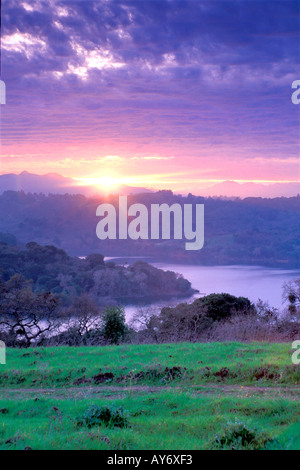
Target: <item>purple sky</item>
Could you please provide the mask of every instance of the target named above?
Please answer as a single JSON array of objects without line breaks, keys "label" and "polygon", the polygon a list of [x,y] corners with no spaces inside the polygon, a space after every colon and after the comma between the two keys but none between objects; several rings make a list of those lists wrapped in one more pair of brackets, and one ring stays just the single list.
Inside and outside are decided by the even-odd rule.
[{"label": "purple sky", "polygon": [[3,0],[2,5],[2,43],[1,47],[2,77],[7,87],[7,104],[1,107],[1,173],[28,171],[40,174],[54,171],[66,176],[82,178],[84,182],[118,182],[134,185],[196,192],[203,186],[227,179],[239,181],[297,181],[300,175],[299,144],[300,107],[291,103],[292,81],[299,79],[300,39],[299,24],[300,2],[255,0],[203,1],[152,0],[148,1],[42,1]]}]

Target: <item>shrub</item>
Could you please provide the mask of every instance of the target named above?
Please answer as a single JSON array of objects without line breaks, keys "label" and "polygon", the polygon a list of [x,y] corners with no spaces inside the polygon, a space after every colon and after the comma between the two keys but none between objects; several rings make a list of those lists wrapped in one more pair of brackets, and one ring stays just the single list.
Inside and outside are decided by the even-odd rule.
[{"label": "shrub", "polygon": [[90,428],[94,426],[99,426],[103,425],[110,428],[117,427],[123,428],[125,427],[129,427],[129,420],[128,422],[129,414],[124,411],[122,407],[117,408],[112,406],[104,406],[100,407],[96,405],[93,405],[86,410],[81,419],[77,420],[77,425],[82,426],[86,426]]},{"label": "shrub", "polygon": [[208,317],[212,318],[213,321],[218,321],[230,317],[237,312],[243,312],[245,316],[254,312],[253,306],[248,298],[242,297],[236,297],[230,294],[226,293],[214,294],[214,293],[205,296],[201,298],[195,300],[192,305],[196,311],[205,309]]},{"label": "shrub", "polygon": [[269,435],[264,432],[259,432],[256,428],[252,428],[248,425],[238,420],[233,421],[235,422],[228,422],[225,429],[221,434],[217,435],[213,444],[218,448],[224,449],[241,450],[261,450],[265,448],[270,444],[275,442]]},{"label": "shrub", "polygon": [[105,339],[112,344],[116,344],[120,341],[125,337],[127,331],[127,327],[125,321],[125,315],[124,308],[120,306],[114,307],[107,306],[103,314],[103,327],[102,334]]}]

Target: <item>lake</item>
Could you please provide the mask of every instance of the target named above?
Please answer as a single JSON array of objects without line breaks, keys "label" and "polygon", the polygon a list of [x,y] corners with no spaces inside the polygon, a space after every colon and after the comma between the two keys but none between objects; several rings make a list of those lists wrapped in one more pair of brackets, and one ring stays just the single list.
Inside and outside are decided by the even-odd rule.
[{"label": "lake", "polygon": [[[182,274],[185,278],[191,282],[193,288],[198,289],[200,293],[183,301],[190,302],[201,295],[207,295],[213,293],[228,293],[237,296],[243,296],[249,298],[252,302],[256,302],[259,298],[267,302],[273,307],[280,309],[284,307],[282,301],[282,286],[284,282],[300,278],[300,270],[288,270],[273,268],[267,268],[259,266],[207,266],[191,265],[171,264],[160,262],[162,263],[150,263],[156,267],[164,270],[168,270]],[[125,312],[128,321],[137,310],[137,307],[131,306],[126,306]],[[178,300],[174,302],[161,302],[152,306],[158,310],[164,305],[175,305],[183,300]]]}]

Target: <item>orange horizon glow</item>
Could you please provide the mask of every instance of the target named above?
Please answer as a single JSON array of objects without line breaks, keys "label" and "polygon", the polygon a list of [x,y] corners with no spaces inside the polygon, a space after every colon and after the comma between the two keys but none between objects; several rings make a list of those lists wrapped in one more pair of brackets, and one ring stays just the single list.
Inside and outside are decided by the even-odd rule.
[{"label": "orange horizon glow", "polygon": [[[154,189],[170,189],[177,192],[199,194],[209,186],[228,181],[246,186],[223,185],[224,192],[247,193],[247,183],[263,185],[295,183],[290,191],[297,194],[300,177],[299,140],[299,107],[292,102],[292,83],[298,79],[299,70],[296,51],[299,44],[298,29],[298,5],[262,4],[258,2],[234,2],[230,10],[220,2],[166,2],[163,9],[145,8],[144,2],[130,2],[130,7],[100,0],[92,8],[74,0],[49,8],[48,2],[36,1],[33,8],[27,0],[19,4],[16,15],[15,2],[6,2],[1,46],[2,58],[1,79],[7,83],[7,101],[1,108],[1,150],[0,173],[18,173],[24,169],[34,174],[57,173],[70,180],[61,181],[61,185],[84,185],[109,191],[122,185]],[[266,193],[265,187],[254,187],[252,192]],[[267,19],[257,23],[257,15]],[[145,24],[147,24],[147,40],[145,44]],[[273,193],[280,193],[275,186]]]},{"label": "orange horizon glow", "polygon": [[[163,173],[150,175],[148,174],[135,176],[131,175],[123,177],[116,175],[105,174],[100,176],[75,177],[69,174],[58,173],[58,171],[50,171],[46,173],[42,172],[34,172],[31,170],[24,170],[14,174],[19,175],[23,172],[44,176],[53,173],[74,180],[74,186],[102,186],[107,187],[125,185],[129,185],[138,186],[147,184],[154,185],[164,185],[184,183],[187,184],[191,183],[210,184],[215,184],[229,181],[241,184],[249,183],[262,184],[291,183],[300,183],[299,179],[294,180],[286,179],[256,179],[226,178],[184,178],[185,174],[178,173],[168,174]],[[14,171],[7,171],[3,172],[0,172],[0,175],[6,175],[14,173]],[[167,176],[182,176],[182,178],[174,179]]]},{"label": "orange horizon glow", "polygon": [[122,186],[141,187],[154,190],[172,189],[176,191],[188,191],[195,187],[190,185],[198,185],[198,189],[204,189],[220,183],[230,182],[237,183],[241,185],[248,183],[260,184],[266,186],[273,184],[278,184],[299,183],[299,180],[294,180],[248,179],[216,179],[208,178],[204,179],[198,178],[185,178],[185,174],[181,175],[177,173],[167,175],[165,174],[161,174],[130,176],[121,177],[116,174],[113,175],[108,173],[100,176],[74,177],[74,186],[85,186],[98,187],[104,192],[108,192],[112,190],[117,190]]},{"label": "orange horizon glow", "polygon": [[[300,182],[299,160],[292,156],[278,157],[268,155],[260,156],[254,156],[246,149],[238,150],[225,145],[218,149],[213,147],[209,148],[205,145],[188,151],[184,155],[173,144],[168,147],[153,144],[150,148],[137,150],[129,143],[121,145],[108,139],[103,146],[102,142],[93,141],[85,144],[76,142],[63,144],[58,143],[48,146],[41,142],[32,147],[31,143],[13,144],[2,153],[0,164],[0,173],[11,173],[18,174],[24,170],[34,174],[43,175],[49,173],[56,173],[64,177],[74,179],[70,184],[102,188],[102,192],[115,191],[121,185],[156,190],[170,189],[174,192],[200,194],[202,190],[219,183],[230,181],[241,184],[252,183],[267,185],[279,183],[296,183]],[[241,160],[240,153],[244,156]]]}]

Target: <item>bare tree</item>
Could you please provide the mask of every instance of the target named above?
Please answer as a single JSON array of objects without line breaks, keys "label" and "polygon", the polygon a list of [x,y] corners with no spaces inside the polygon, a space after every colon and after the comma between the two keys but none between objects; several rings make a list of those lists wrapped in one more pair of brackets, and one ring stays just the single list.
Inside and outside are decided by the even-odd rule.
[{"label": "bare tree", "polygon": [[285,282],[283,285],[283,300],[289,302],[288,310],[289,312],[292,316],[296,316],[300,315],[300,279],[297,279],[293,281]]},{"label": "bare tree", "polygon": [[69,321],[69,325],[78,336],[82,337],[92,330],[97,330],[101,328],[102,324],[102,313],[99,306],[97,304],[88,294],[84,294],[79,297],[77,297],[67,311],[67,315],[70,317]]},{"label": "bare tree", "polygon": [[256,315],[253,317],[260,321],[271,322],[272,322],[276,321],[279,317],[279,311],[277,308],[270,306],[268,302],[266,302],[259,298],[255,305]]},{"label": "bare tree", "polygon": [[57,330],[60,324],[59,311],[59,297],[48,292],[44,293],[38,293],[32,292],[31,282],[27,280],[20,274],[15,274],[9,281],[0,283],[0,333],[10,342],[16,345],[23,345],[28,348],[32,343],[38,343],[41,339]]},{"label": "bare tree", "polygon": [[157,307],[142,307],[135,312],[131,319],[129,323],[129,327],[136,331],[140,337],[143,336],[144,340],[152,342],[158,342],[158,329],[159,321]]}]

